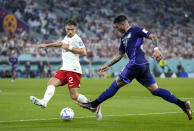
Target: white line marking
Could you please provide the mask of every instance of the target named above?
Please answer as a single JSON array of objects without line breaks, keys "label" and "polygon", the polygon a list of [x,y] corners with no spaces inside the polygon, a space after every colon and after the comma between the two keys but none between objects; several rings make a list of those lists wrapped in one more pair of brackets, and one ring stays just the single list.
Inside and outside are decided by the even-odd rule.
[{"label": "white line marking", "polygon": [[[147,113],[133,114],[127,114],[113,115],[105,115],[102,117],[112,117],[127,116],[140,116],[153,115],[168,114],[179,114],[184,112],[162,112],[160,113]],[[5,121],[0,121],[0,123],[5,123],[20,122],[25,122],[34,121],[49,120],[57,120],[61,118],[50,118],[46,119],[42,118],[43,119],[33,119],[23,120],[19,120]],[[81,116],[79,117],[75,117],[75,119],[91,118],[96,117],[94,116]]]},{"label": "white line marking", "polygon": [[46,120],[55,120],[60,118],[50,118],[48,119],[33,119],[23,120],[19,120],[5,121],[0,121],[0,123],[6,123],[19,122],[26,122],[33,121]]}]

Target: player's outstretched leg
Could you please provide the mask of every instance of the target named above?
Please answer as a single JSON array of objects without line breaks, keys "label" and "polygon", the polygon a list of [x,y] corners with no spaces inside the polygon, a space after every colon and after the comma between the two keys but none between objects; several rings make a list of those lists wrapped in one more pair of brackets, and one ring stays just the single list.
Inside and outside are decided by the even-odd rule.
[{"label": "player's outstretched leg", "polygon": [[47,104],[53,96],[55,92],[55,88],[57,88],[53,85],[49,85],[48,84],[47,89],[44,95],[43,100],[46,104],[47,106]]},{"label": "player's outstretched leg", "polygon": [[[109,88],[107,89],[102,93],[101,94],[96,100],[91,102],[90,104],[90,102],[86,103],[81,104],[80,106],[83,106],[83,108],[86,108],[92,111],[92,108],[95,108],[93,109],[97,108],[97,106],[101,103],[114,95],[115,95],[119,88],[119,87],[116,82],[117,81],[113,81],[113,82]],[[90,107],[91,104],[91,109]],[[85,104],[85,106],[83,105]]]},{"label": "player's outstretched leg", "polygon": [[43,108],[46,108],[47,104],[54,94],[55,90],[55,86],[51,85],[48,85],[47,89],[44,95],[43,99],[39,99],[33,96],[30,96],[30,99],[32,103],[39,106]]},{"label": "player's outstretched leg", "polygon": [[101,114],[101,108],[100,103],[101,103],[111,97],[114,96],[120,87],[117,85],[116,81],[114,81],[109,88],[104,91],[97,99],[91,102],[83,103],[79,103],[80,106],[89,110],[93,112],[96,112],[97,116],[98,114],[100,119]]},{"label": "player's outstretched leg", "polygon": [[[96,116],[97,120],[102,120],[101,106],[100,105],[96,108],[94,108],[96,109],[91,111],[94,112]],[[78,103],[79,106],[81,103],[88,103],[89,101],[84,95],[80,94],[79,94],[77,99]]]},{"label": "player's outstretched leg", "polygon": [[101,94],[96,100],[91,103],[93,107],[97,107],[99,104],[113,96],[114,96],[119,89],[120,88],[117,84],[116,80],[114,81],[113,82],[109,88],[107,89],[102,93]]},{"label": "player's outstretched leg", "polygon": [[102,93],[101,94],[97,99],[91,102],[85,103],[80,104],[81,107],[91,110],[91,111],[96,110],[97,106],[104,101],[113,96],[114,96],[120,87],[117,85],[116,81],[114,81],[108,89],[107,89]]},{"label": "player's outstretched leg", "polygon": [[167,101],[175,104],[179,106],[187,115],[190,121],[192,118],[192,113],[190,101],[185,101],[185,102],[180,100],[175,96],[167,90],[166,89],[158,88],[156,90],[152,92],[153,95],[161,97]]}]

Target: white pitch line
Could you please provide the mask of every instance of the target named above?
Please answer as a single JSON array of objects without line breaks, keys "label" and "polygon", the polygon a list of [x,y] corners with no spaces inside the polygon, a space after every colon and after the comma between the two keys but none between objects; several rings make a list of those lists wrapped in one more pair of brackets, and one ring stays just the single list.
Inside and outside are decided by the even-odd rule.
[{"label": "white pitch line", "polygon": [[[147,113],[133,114],[127,114],[113,115],[103,115],[103,117],[112,117],[127,116],[140,116],[153,115],[168,114],[179,114],[184,112],[162,112],[160,113]],[[0,123],[6,123],[21,122],[25,122],[34,121],[49,120],[56,120],[61,118],[50,118],[46,119],[42,118],[43,119],[33,119],[23,120],[19,120],[5,121],[0,121]],[[94,116],[82,116],[78,117],[74,117],[77,119],[90,118],[96,117]]]},{"label": "white pitch line", "polygon": [[46,120],[51,120],[60,119],[58,118],[50,118],[48,119],[33,119],[23,120],[19,120],[5,121],[0,121],[0,123],[6,123],[19,122],[26,122],[33,121]]}]

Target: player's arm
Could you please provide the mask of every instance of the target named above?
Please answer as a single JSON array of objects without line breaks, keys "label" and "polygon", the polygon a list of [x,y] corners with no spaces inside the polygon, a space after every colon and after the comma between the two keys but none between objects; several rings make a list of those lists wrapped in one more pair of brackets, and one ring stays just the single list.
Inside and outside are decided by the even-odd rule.
[{"label": "player's arm", "polygon": [[57,42],[45,44],[41,44],[37,47],[41,48],[52,47],[57,47],[62,46],[62,42],[61,41],[57,41]]},{"label": "player's arm", "polygon": [[154,58],[158,61],[160,61],[162,58],[162,54],[159,49],[158,44],[158,39],[156,35],[151,33],[148,38],[151,39],[154,46],[153,53],[152,57]]},{"label": "player's arm", "polygon": [[156,35],[151,33],[148,38],[152,40],[152,42],[156,49],[158,46],[158,39]]},{"label": "player's arm", "polygon": [[71,51],[74,53],[79,54],[81,56],[87,56],[87,53],[86,48],[75,48],[73,47]]},{"label": "player's arm", "polygon": [[62,47],[64,49],[72,52],[76,54],[79,54],[81,56],[87,56],[87,52],[85,47],[81,48],[77,48],[70,46],[68,45],[70,44],[63,44]]},{"label": "player's arm", "polygon": [[123,59],[124,53],[119,51],[107,65],[109,67],[110,67],[116,63],[121,60],[122,57]]},{"label": "player's arm", "polygon": [[99,71],[103,72],[108,70],[109,68],[110,67],[122,59],[125,53],[124,53],[120,51],[119,51],[108,64],[100,68]]},{"label": "player's arm", "polygon": [[153,53],[152,57],[156,59],[158,61],[160,61],[162,59],[162,55],[159,49],[158,44],[158,40],[156,35],[151,33],[145,29],[141,27],[137,27],[138,33],[138,35],[142,36],[146,38],[151,39],[154,46]]}]

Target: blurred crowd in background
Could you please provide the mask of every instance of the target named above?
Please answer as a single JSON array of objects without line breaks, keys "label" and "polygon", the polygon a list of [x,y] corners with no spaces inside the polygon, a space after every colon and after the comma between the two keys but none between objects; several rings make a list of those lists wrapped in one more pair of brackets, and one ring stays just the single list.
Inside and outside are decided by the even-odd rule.
[{"label": "blurred crowd in background", "polygon": [[[194,58],[194,3],[190,0],[174,0],[172,1],[164,0],[100,0],[29,0],[1,0],[0,3],[1,7],[9,11],[19,19],[27,23],[31,29],[31,36],[25,32],[17,33],[10,33],[8,34],[2,33],[0,39],[0,56],[9,56],[13,50],[19,55],[22,54],[30,54],[34,57],[46,56],[49,57],[61,57],[61,48],[51,48],[44,50],[39,50],[36,46],[40,43],[46,43],[58,40],[62,40],[65,35],[65,21],[70,18],[75,20],[78,24],[78,28],[77,32],[83,40],[88,52],[88,57],[112,58],[117,50],[120,42],[120,34],[113,28],[112,23],[115,16],[122,14],[127,15],[130,25],[138,25],[142,26],[151,32],[157,34],[161,48],[165,58],[169,58],[190,59]],[[144,44],[143,48],[147,58],[151,58],[153,48],[150,40],[144,40]]]},{"label": "blurred crowd in background", "polygon": [[[112,21],[114,17],[120,14],[124,14],[128,16],[129,22],[132,25],[141,25],[153,33],[157,34],[160,43],[160,47],[162,48],[166,58],[194,58],[194,12],[194,6],[191,4],[193,0],[178,0],[168,1],[164,0],[160,1],[156,0],[152,0],[148,1],[144,0],[105,0],[101,1],[95,0],[68,0],[64,1],[60,0],[43,0],[39,1],[33,0],[1,0],[1,5],[6,9],[13,13],[16,17],[24,21],[36,32],[45,37],[41,38],[29,38],[25,33],[16,35],[10,38],[6,35],[3,35],[0,40],[0,51],[1,53],[10,48],[14,47],[18,48],[23,47],[22,50],[18,50],[18,53],[29,53],[35,56],[43,55],[54,56],[59,56],[60,52],[54,48],[52,51],[38,52],[36,45],[39,43],[49,42],[57,40],[62,40],[65,35],[65,20],[69,18],[75,19],[78,24],[78,33],[83,39],[89,53],[89,55],[93,56],[106,57],[111,58],[114,54],[118,47],[120,34],[112,27]],[[152,50],[151,45],[152,47],[151,41],[145,39],[144,49],[148,57],[151,56]],[[55,39],[49,39],[50,36],[55,36]]]}]

